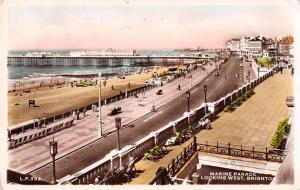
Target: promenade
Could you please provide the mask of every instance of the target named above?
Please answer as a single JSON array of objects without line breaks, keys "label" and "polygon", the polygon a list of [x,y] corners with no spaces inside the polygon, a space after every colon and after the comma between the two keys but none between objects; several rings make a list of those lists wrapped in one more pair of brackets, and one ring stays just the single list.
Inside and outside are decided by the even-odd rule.
[{"label": "promenade", "polygon": [[[122,125],[126,125],[147,114],[151,111],[153,102],[155,102],[156,108],[158,108],[166,104],[181,95],[190,88],[191,80],[187,75],[185,78],[182,77],[175,80],[160,87],[148,91],[143,94],[139,94],[139,101],[135,97],[130,97],[113,103],[106,106],[102,106],[102,119],[103,133],[108,133],[115,130],[115,116],[108,116],[109,112],[115,107],[119,106],[122,107],[122,113],[117,115],[122,118]],[[57,157],[60,157],[73,151],[98,139],[98,113],[100,112],[87,111],[85,118],[81,113],[80,120],[74,120],[74,126],[54,134],[59,143]],[[49,136],[24,145],[9,151],[9,167],[7,168],[25,173],[29,172],[51,161],[49,153],[49,140],[53,136]],[[192,85],[199,83],[210,72],[216,67],[213,65],[206,65],[206,71],[199,69],[192,72]],[[163,112],[159,109],[156,115],[150,117],[145,120],[145,122]],[[156,95],[157,89],[163,89],[163,95]],[[176,90],[179,83],[181,86],[181,90]],[[34,154],[34,159],[32,156]]]},{"label": "promenade", "polygon": [[[286,97],[293,95],[293,90],[292,77],[289,70],[285,69],[282,75],[279,73],[267,79],[254,89],[255,93],[252,97],[245,102],[232,113],[222,112],[218,115],[220,117],[213,122],[212,123],[212,130],[203,130],[196,135],[198,141],[201,142],[206,141],[219,142],[250,146],[261,147],[267,147],[270,141],[273,133],[276,130],[278,122],[288,115],[288,108],[285,101]],[[166,166],[170,163],[172,159],[176,158],[191,141],[191,139],[181,145],[175,146],[168,148],[171,150],[167,155],[157,162],[146,160],[139,161],[136,165],[136,169],[145,171],[131,181],[130,184],[147,184],[155,175],[155,173],[159,167]]]},{"label": "promenade", "polygon": [[[73,174],[103,158],[116,147],[117,134],[113,133],[105,137],[89,143],[91,139],[84,140],[86,135],[90,135],[91,131],[87,130],[82,136],[78,136],[74,139],[68,139],[63,136],[59,137],[58,146],[58,155],[56,161],[57,171],[56,169],[57,178],[60,179],[70,174]],[[139,140],[147,135],[151,132],[159,129],[171,122],[182,116],[186,110],[186,94],[182,94],[168,103],[160,107],[158,112],[152,112],[138,119],[133,122],[134,126],[123,128],[120,133],[121,148],[134,144]],[[208,101],[215,101],[235,89],[240,85],[240,80],[235,77],[235,75],[239,69],[239,59],[235,56],[233,56],[219,69],[220,77],[216,77],[212,74],[208,74],[199,84],[194,81],[195,77],[193,74],[193,87],[191,92],[190,105],[192,109],[200,106],[204,102],[203,84],[206,83],[209,87],[207,90],[207,97]],[[40,157],[30,157],[31,163],[19,163],[21,167],[31,164],[31,168],[39,168],[29,173],[35,176],[41,177],[46,181],[51,181],[52,177],[51,173],[52,169],[52,164],[46,159],[50,159],[49,152],[46,148],[48,141],[43,142],[44,156],[44,160]],[[61,149],[65,152],[64,148],[74,149],[73,146],[80,146],[80,140],[82,144],[89,144],[62,157],[59,156]],[[24,154],[28,157],[36,151],[40,150],[34,147],[20,154]],[[13,156],[18,163],[18,154]],[[224,74],[227,73],[228,78],[224,80]],[[74,127],[69,129],[76,132]],[[27,161],[29,159],[21,159]],[[36,165],[32,163],[36,161]],[[161,98],[161,96],[157,96],[156,97]],[[81,135],[83,133],[77,133]]]}]

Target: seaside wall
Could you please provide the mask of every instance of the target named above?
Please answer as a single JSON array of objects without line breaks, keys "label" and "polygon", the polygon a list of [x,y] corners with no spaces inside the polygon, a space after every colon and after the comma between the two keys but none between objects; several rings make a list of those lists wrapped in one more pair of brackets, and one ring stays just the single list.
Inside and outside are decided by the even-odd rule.
[{"label": "seaside wall", "polygon": [[[109,170],[108,164],[112,168],[117,167],[128,164],[128,158],[122,160],[122,152],[126,152],[128,156],[129,155],[134,158],[139,158],[143,157],[144,153],[156,145],[165,143],[167,139],[174,135],[175,131],[183,129],[189,126],[187,121],[194,123],[199,121],[204,115],[205,106],[203,103],[201,106],[191,111],[191,113],[186,113],[180,118],[156,131],[152,132],[143,138],[132,145],[129,145],[121,150],[120,151],[114,150],[102,159],[78,172],[77,173],[67,177],[60,180],[60,183],[84,184],[88,184],[93,183],[97,176],[102,176]],[[216,115],[223,110],[224,106],[229,104],[244,93],[245,89],[249,90],[253,88],[266,79],[271,76],[273,71],[277,67],[274,67],[269,71],[259,78],[253,80],[234,91],[230,93],[216,101],[208,103],[208,109]],[[100,171],[106,171],[103,173]]]}]

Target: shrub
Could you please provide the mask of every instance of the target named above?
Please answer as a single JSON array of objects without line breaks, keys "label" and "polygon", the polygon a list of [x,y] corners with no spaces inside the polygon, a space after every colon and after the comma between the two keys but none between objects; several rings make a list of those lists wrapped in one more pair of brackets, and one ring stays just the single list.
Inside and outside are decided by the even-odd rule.
[{"label": "shrub", "polygon": [[231,105],[228,105],[224,108],[224,112],[232,112],[233,111],[233,107]]},{"label": "shrub", "polygon": [[283,139],[285,134],[287,133],[288,129],[288,118],[286,118],[280,122],[279,123],[277,127],[277,128],[276,132],[273,133],[271,141],[269,145],[269,148],[278,148],[280,145]]},{"label": "shrub", "polygon": [[237,103],[236,99],[235,101],[233,101],[230,105],[234,108],[238,106]]},{"label": "shrub", "polygon": [[247,100],[247,95],[245,94],[247,93],[243,94],[241,98],[243,102]]},{"label": "shrub", "polygon": [[241,97],[238,97],[240,98],[236,98],[238,99],[234,101],[236,101],[236,105],[239,106],[243,103],[241,102],[243,102]]},{"label": "shrub", "polygon": [[176,138],[179,138],[181,136],[181,132],[176,131],[175,134]]},{"label": "shrub", "polygon": [[250,96],[254,95],[255,93],[253,89],[251,89],[247,92],[249,92]]}]

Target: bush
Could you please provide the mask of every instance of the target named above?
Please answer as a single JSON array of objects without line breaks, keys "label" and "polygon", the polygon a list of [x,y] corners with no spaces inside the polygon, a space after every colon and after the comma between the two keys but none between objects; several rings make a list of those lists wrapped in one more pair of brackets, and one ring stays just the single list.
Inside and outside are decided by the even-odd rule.
[{"label": "bush", "polygon": [[233,107],[231,105],[228,105],[224,108],[224,112],[232,112],[233,111]]},{"label": "bush", "polygon": [[250,96],[254,95],[255,93],[253,89],[251,89],[247,92],[249,92]]},{"label": "bush", "polygon": [[247,93],[243,94],[241,98],[243,102],[247,100],[247,95],[245,94]]},{"label": "bush", "polygon": [[243,103],[242,98],[240,97],[238,98],[236,98],[238,99],[234,101],[236,101],[236,105],[239,106]]},{"label": "bush", "polygon": [[252,89],[250,90],[249,90],[240,97],[239,97],[229,105],[228,105],[222,110],[225,112],[230,112],[234,111],[234,108],[239,106],[251,96],[254,94],[254,90]]},{"label": "bush", "polygon": [[279,147],[283,139],[285,134],[287,133],[288,129],[288,118],[286,118],[280,122],[279,123],[277,127],[277,129],[275,133],[274,132],[271,140],[271,141],[269,145],[269,148],[275,149]]},{"label": "bush", "polygon": [[236,99],[235,101],[233,101],[230,105],[234,108],[238,106],[237,103]]}]

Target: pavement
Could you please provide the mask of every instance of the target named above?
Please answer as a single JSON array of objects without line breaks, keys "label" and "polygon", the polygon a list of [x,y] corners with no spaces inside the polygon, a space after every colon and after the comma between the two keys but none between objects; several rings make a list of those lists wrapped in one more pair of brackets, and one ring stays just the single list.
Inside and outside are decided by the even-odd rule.
[{"label": "pavement", "polygon": [[[227,143],[229,142],[233,145],[241,145],[259,147],[267,147],[273,134],[276,130],[278,123],[288,115],[288,108],[285,101],[286,97],[293,95],[293,88],[292,77],[289,70],[285,69],[283,74],[278,73],[264,81],[254,89],[255,93],[252,97],[245,102],[232,113],[225,112],[221,112],[216,120],[212,122],[212,130],[203,130],[196,135],[198,143],[206,141]],[[146,170],[137,177],[133,179],[129,184],[147,184],[155,175],[155,173],[159,167],[166,166],[183,151],[183,148],[188,146],[191,142],[191,139],[181,145],[170,147],[170,152],[160,160],[157,162],[146,160],[141,160],[135,165],[137,170]]]},{"label": "pavement", "polygon": [[[133,144],[138,140],[144,137],[150,133],[164,126],[168,123],[182,116],[186,110],[187,99],[185,94],[181,94],[181,95],[170,101],[159,108],[157,112],[153,113],[149,113],[142,117],[134,121],[132,127],[128,127],[121,130],[120,133],[121,148],[128,145]],[[191,91],[191,98],[190,100],[191,108],[195,108],[201,105],[204,101],[203,85],[205,82],[208,86],[207,96],[209,101],[214,101],[230,92],[238,87],[241,83],[235,76],[239,69],[240,60],[235,56],[230,58],[219,70],[220,76],[217,77],[210,75],[200,82],[195,84]],[[112,134],[88,144],[88,145],[68,154],[61,158],[57,159],[56,163],[57,169],[56,168],[57,178],[59,179],[69,174],[73,174],[78,171],[92,164],[102,158],[116,147],[116,134],[112,132]],[[46,164],[41,167],[29,173],[34,176],[40,176],[46,181],[51,181],[51,174],[52,164]],[[76,139],[65,139],[56,134],[56,138],[59,138],[58,146],[60,147],[64,142],[72,140],[74,144],[84,143],[84,141],[90,141],[90,139],[84,139],[84,135],[92,130],[87,130],[84,134],[80,133],[83,137]],[[49,141],[45,141],[42,146],[47,146]],[[31,152],[27,152],[27,157],[33,154]],[[224,79],[225,72],[227,75],[227,79]],[[88,126],[90,123],[86,123],[84,127]],[[47,153],[43,154],[49,154],[48,150],[44,149]],[[31,156],[30,160],[35,158]],[[71,131],[76,129],[70,128]],[[46,157],[50,160],[50,156]],[[176,89],[174,86],[173,91]],[[73,147],[69,147],[70,150]],[[41,162],[45,160],[45,157]]]}]

